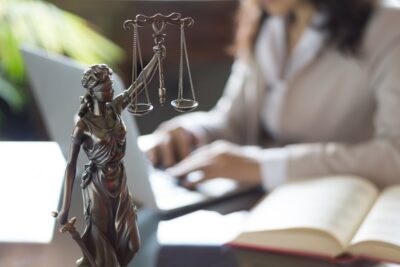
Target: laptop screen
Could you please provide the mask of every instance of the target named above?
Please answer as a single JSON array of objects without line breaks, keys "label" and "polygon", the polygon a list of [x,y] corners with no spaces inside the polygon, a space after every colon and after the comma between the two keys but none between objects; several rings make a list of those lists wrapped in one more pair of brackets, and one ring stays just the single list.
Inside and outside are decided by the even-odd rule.
[{"label": "laptop screen", "polygon": [[50,242],[52,238],[56,221],[51,215],[51,212],[57,210],[62,188],[63,178],[66,165],[65,160],[57,143],[53,142],[0,142],[0,160],[1,164],[0,187],[0,210],[1,214],[0,227],[0,242],[46,243]]}]

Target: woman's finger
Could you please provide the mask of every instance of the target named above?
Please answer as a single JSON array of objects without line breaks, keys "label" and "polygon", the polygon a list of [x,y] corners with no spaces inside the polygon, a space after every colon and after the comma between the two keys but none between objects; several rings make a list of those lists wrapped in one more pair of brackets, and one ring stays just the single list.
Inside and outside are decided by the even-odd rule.
[{"label": "woman's finger", "polygon": [[144,152],[147,158],[149,159],[153,166],[157,166],[159,163],[159,162],[157,154],[157,147],[155,147],[151,148],[151,149]]},{"label": "woman's finger", "polygon": [[174,165],[176,161],[175,160],[174,150],[173,149],[170,138],[168,135],[160,144],[158,147],[159,151],[159,155],[161,160],[161,163],[163,167],[170,167]]},{"label": "woman's finger", "polygon": [[172,142],[174,146],[180,161],[186,157],[190,154],[191,150],[191,138],[190,133],[186,132],[183,128],[179,128],[173,132],[171,136],[172,138]]},{"label": "woman's finger", "polygon": [[211,171],[201,171],[203,172],[199,172],[200,177],[197,177],[197,179],[184,179],[181,181],[181,185],[186,188],[191,190],[195,190],[199,184],[211,179],[216,178],[216,174],[215,176]]},{"label": "woman's finger", "polygon": [[198,184],[199,184],[205,181],[206,179],[201,178],[201,179],[197,180],[199,181],[192,182],[184,179],[181,183],[180,185],[185,188],[189,189],[190,190],[195,190]]},{"label": "woman's finger", "polygon": [[166,171],[173,176],[181,179],[186,177],[189,173],[197,171],[201,171],[206,172],[209,167],[208,161],[207,158],[196,156],[189,156],[183,160],[172,167],[168,168]]}]

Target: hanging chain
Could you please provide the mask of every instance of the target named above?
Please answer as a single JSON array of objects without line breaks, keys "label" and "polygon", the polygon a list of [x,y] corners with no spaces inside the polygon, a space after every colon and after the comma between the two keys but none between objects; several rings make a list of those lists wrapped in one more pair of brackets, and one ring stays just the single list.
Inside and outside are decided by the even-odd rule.
[{"label": "hanging chain", "polygon": [[184,25],[185,24],[181,23],[180,32],[180,54],[179,73],[179,80],[178,95],[178,99],[179,101],[183,99],[183,54],[184,44],[183,40],[184,30]]},{"label": "hanging chain", "polygon": [[132,62],[132,79],[131,83],[133,83],[136,79],[137,75],[136,54],[137,46],[136,48],[137,40],[137,26],[134,26],[133,31],[133,39]]},{"label": "hanging chain", "polygon": [[186,41],[185,34],[183,28],[182,29],[183,46],[185,55],[186,62],[188,73],[190,84],[192,96],[194,101],[196,101],[196,99],[193,84],[190,68],[188,57]]},{"label": "hanging chain", "polygon": [[[139,36],[138,27],[137,25],[133,25],[133,43],[132,64],[132,84],[137,81],[138,75],[138,60],[139,58],[139,62],[142,72],[144,68]],[[138,102],[139,95],[138,90],[137,93],[136,91],[132,97],[135,98],[131,100],[131,111],[135,113],[138,112],[139,107]],[[147,85],[146,78],[147,77],[142,77],[142,81],[144,85],[147,104],[148,106],[150,103]]]},{"label": "hanging chain", "polygon": [[[132,72],[132,79],[131,84],[132,84],[136,81],[137,77],[137,47],[138,41],[137,43],[138,32],[137,27],[138,26],[134,25],[133,30],[133,50],[132,63],[133,67]],[[135,110],[137,106],[137,101],[138,95],[136,91],[133,97],[134,97],[134,100]]]},{"label": "hanging chain", "polygon": [[[142,56],[140,42],[139,35],[137,31],[137,45],[139,57],[139,59],[142,72],[144,70],[144,66]],[[149,96],[148,91],[146,79],[146,77],[143,77],[143,81],[145,89],[145,93],[147,104],[150,104]],[[137,29],[137,26],[136,27]]]}]

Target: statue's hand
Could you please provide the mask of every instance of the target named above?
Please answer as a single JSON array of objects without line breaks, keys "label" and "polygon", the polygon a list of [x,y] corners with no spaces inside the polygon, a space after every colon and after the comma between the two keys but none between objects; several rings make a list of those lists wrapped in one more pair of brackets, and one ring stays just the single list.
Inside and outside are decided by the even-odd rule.
[{"label": "statue's hand", "polygon": [[153,50],[156,56],[163,58],[167,57],[166,56],[166,49],[164,45],[157,45],[153,47]]},{"label": "statue's hand", "polygon": [[68,211],[67,211],[63,209],[58,213],[57,217],[57,221],[62,225],[65,225],[68,221]]}]

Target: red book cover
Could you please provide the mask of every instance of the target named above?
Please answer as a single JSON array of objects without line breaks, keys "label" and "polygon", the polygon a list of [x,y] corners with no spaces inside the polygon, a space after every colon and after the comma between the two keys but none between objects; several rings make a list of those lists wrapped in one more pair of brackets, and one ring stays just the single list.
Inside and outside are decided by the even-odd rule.
[{"label": "red book cover", "polygon": [[[357,261],[361,260],[365,260],[378,263],[389,262],[384,259],[380,259],[373,257],[365,255],[355,256],[348,254],[344,254],[337,257],[332,257],[328,255],[321,254],[309,252],[291,250],[271,247],[251,245],[234,242],[230,242],[225,244],[225,246],[235,248],[246,250],[256,251],[261,252],[267,252],[286,255],[290,255],[318,259],[329,262],[334,263],[350,264]],[[391,262],[392,263],[400,264],[400,262]]]}]

